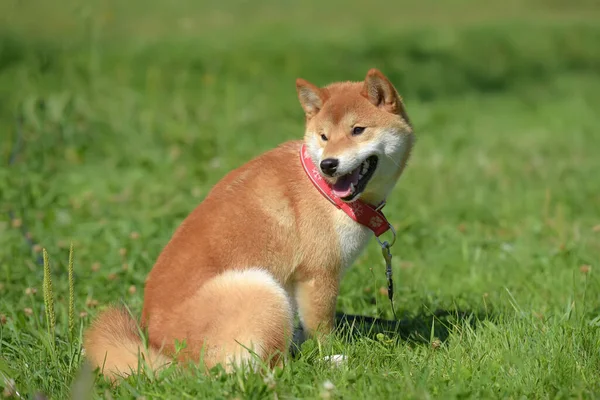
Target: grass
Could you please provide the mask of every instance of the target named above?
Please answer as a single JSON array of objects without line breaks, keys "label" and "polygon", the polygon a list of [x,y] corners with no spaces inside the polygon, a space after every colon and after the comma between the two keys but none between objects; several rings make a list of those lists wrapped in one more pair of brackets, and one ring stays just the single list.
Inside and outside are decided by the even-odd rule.
[{"label": "grass", "polygon": [[[170,369],[157,378],[137,374],[115,388],[96,378],[93,391],[95,398],[595,398],[600,395],[600,282],[597,274],[600,258],[600,147],[599,10],[594,2],[521,1],[486,7],[474,1],[407,3],[390,6],[380,0],[359,10],[356,2],[263,3],[229,2],[211,7],[194,2],[87,2],[84,6],[64,0],[58,8],[42,2],[4,2],[0,7],[0,187],[0,387],[9,395],[15,387],[24,398],[40,392],[54,398],[67,398],[74,385],[85,392],[88,375],[81,375],[80,333],[104,305],[124,301],[137,316],[141,310],[145,277],[175,228],[225,173],[284,140],[302,137],[303,122],[293,83],[298,75],[319,84],[348,79],[360,80],[371,66],[379,67],[392,79],[404,97],[419,139],[412,160],[385,210],[400,234],[394,248],[395,308],[401,323],[394,333],[353,336],[344,329],[324,344],[309,340],[287,366],[271,375],[210,374]],[[393,314],[385,293],[385,271],[379,248],[373,241],[344,279],[338,305],[339,312],[391,319]],[[46,315],[44,273],[52,278],[55,319]],[[350,357],[346,366],[332,368],[321,357],[341,352]],[[48,252],[49,268],[42,267],[42,248]],[[71,241],[73,245],[73,275],[69,271]]]}]

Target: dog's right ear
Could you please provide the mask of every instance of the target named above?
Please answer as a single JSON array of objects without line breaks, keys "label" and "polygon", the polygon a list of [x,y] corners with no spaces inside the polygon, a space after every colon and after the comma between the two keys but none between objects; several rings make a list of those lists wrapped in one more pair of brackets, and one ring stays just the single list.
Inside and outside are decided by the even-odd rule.
[{"label": "dog's right ear", "polygon": [[308,119],[314,117],[322,108],[327,96],[326,91],[303,79],[298,78],[296,81],[296,87],[300,103]]}]

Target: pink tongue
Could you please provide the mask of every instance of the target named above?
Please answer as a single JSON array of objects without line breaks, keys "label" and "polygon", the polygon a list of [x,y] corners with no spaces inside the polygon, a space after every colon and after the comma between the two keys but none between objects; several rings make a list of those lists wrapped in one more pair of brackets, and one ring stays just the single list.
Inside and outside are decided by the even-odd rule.
[{"label": "pink tongue", "polygon": [[332,192],[338,197],[342,198],[346,197],[350,195],[352,191],[350,186],[353,182],[356,185],[359,179],[360,166],[354,170],[349,174],[343,176],[337,179],[336,183],[332,187]]}]

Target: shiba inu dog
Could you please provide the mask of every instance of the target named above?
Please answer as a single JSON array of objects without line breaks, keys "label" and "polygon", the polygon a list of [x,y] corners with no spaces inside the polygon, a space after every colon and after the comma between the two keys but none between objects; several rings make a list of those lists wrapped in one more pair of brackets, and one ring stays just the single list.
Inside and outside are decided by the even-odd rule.
[{"label": "shiba inu dog", "polygon": [[[228,368],[259,358],[272,366],[281,363],[288,348],[296,313],[306,333],[319,337],[332,331],[339,284],[343,271],[352,264],[372,236],[379,236],[390,227],[380,210],[406,166],[414,141],[413,131],[402,100],[395,88],[380,71],[371,68],[363,82],[339,82],[320,88],[300,78],[296,83],[298,96],[306,118],[304,141],[287,142],[265,153],[226,175],[177,229],[148,276],[140,326],[148,332],[148,346],[143,346],[136,321],[124,310],[114,307],[102,312],[85,334],[84,343],[87,359],[112,379],[136,370],[140,353],[153,369],[174,361],[202,361],[208,368],[220,363]],[[186,342],[183,350],[176,352],[176,341]]]}]

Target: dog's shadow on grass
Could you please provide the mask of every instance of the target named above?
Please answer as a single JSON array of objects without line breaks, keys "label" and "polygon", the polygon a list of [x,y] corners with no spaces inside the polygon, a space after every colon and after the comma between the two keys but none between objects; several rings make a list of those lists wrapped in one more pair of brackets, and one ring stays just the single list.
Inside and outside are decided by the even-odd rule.
[{"label": "dog's shadow on grass", "polygon": [[[378,335],[383,334],[390,340],[403,341],[418,344],[427,344],[436,345],[436,341],[441,343],[447,340],[455,326],[469,327],[476,330],[478,323],[484,320],[489,320],[493,318],[490,314],[458,310],[437,310],[433,312],[422,312],[410,317],[402,318],[396,321],[365,316],[340,313],[336,313],[336,330],[339,336],[347,342],[351,342],[361,337],[377,339]],[[301,326],[295,329],[291,350],[292,354],[297,354],[299,347],[307,338]]]}]

